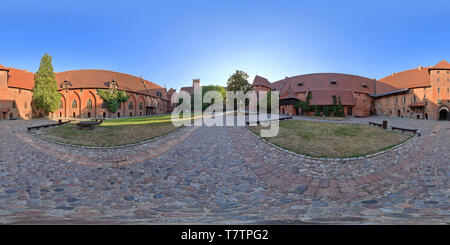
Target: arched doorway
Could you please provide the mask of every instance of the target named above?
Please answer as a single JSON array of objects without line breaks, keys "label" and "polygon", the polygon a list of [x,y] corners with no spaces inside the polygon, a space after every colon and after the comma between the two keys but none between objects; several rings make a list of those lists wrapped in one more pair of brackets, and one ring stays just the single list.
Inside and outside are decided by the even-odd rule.
[{"label": "arched doorway", "polygon": [[448,108],[444,107],[443,107],[439,109],[439,114],[438,112],[439,118],[439,120],[449,120],[449,112]]}]

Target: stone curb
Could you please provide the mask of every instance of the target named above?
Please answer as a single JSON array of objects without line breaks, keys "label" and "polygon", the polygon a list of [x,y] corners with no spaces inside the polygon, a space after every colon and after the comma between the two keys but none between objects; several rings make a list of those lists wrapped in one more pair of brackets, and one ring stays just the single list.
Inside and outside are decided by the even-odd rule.
[{"label": "stone curb", "polygon": [[65,146],[83,149],[100,149],[98,150],[105,149],[118,149],[136,146],[146,144],[160,139],[171,135],[181,130],[186,127],[181,127],[177,129],[175,129],[175,130],[163,135],[147,140],[140,142],[125,145],[119,146],[103,146],[105,147],[99,146],[83,146],[66,143],[61,142],[54,140],[42,137],[40,137],[30,132],[25,132],[29,135],[36,138],[52,143],[60,145]]},{"label": "stone curb", "polygon": [[412,137],[404,142],[386,150],[359,157],[343,158],[318,158],[305,155],[293,152],[282,148],[266,140],[255,133],[246,127],[245,127],[247,130],[259,139],[265,143],[279,150],[287,153],[291,155],[299,157],[310,160],[331,161],[346,161],[361,160],[370,158],[384,154],[394,150],[401,147],[405,145],[411,141],[417,138],[417,134],[416,134]]}]

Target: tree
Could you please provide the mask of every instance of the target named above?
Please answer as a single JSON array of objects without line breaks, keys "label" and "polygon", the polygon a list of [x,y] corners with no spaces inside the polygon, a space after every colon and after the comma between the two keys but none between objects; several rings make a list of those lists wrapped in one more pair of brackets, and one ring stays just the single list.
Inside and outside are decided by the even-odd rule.
[{"label": "tree", "polygon": [[[209,91],[215,91],[219,92],[223,99],[222,103],[223,101],[224,103],[226,96],[226,89],[221,86],[217,85],[210,85],[206,86],[202,86],[202,98],[204,98],[205,94]],[[210,102],[212,103],[202,103],[202,110],[204,110],[214,103],[214,101]]]},{"label": "tree", "polygon": [[268,93],[263,97],[262,97],[258,100],[257,107],[258,113],[259,111],[260,103],[266,104],[265,105],[267,109],[267,113],[271,113],[271,90],[270,90],[266,92]]},{"label": "tree", "polygon": [[336,100],[336,96],[331,97],[333,98],[333,103],[331,109],[332,112],[335,117],[337,114],[337,107]]},{"label": "tree", "polygon": [[110,112],[114,113],[117,111],[119,103],[126,102],[129,98],[125,91],[118,90],[104,89],[99,89],[97,93],[101,99],[107,103],[108,109]]},{"label": "tree", "polygon": [[307,112],[311,110],[310,101],[312,97],[312,93],[310,92],[309,92],[305,101],[298,101],[294,106],[294,107],[299,108],[301,108],[303,112]]},{"label": "tree", "polygon": [[42,111],[46,115],[55,112],[59,105],[61,94],[57,90],[57,84],[52,64],[52,57],[46,53],[41,59],[39,70],[35,73],[34,78],[35,84],[32,97],[36,109]]},{"label": "tree", "polygon": [[344,117],[345,116],[344,109],[343,105],[342,105],[340,97],[338,97],[338,104],[336,110],[336,116],[340,117]]},{"label": "tree", "polygon": [[242,71],[238,70],[237,70],[234,74],[229,77],[227,84],[227,90],[230,91],[236,92],[237,91],[242,91],[245,93],[252,89],[252,87],[248,81],[248,74]]}]

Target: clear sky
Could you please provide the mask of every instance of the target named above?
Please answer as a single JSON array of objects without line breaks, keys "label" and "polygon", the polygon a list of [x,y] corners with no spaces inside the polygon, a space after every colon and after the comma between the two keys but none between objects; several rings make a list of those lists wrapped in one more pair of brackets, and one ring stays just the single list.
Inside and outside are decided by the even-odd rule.
[{"label": "clear sky", "polygon": [[106,1],[2,0],[0,7],[0,64],[35,72],[38,68],[41,56],[46,52],[53,56],[53,64],[56,72],[77,69],[107,69],[144,77],[163,86],[177,88],[192,85],[192,78],[200,78],[202,83],[225,85],[228,78],[237,68],[250,74],[250,83],[256,73],[273,81],[300,74],[322,72],[336,72],[360,75],[372,78],[381,78],[392,73],[415,67],[433,65],[442,60],[450,60],[450,1],[383,1],[285,1],[207,0],[149,1]]}]

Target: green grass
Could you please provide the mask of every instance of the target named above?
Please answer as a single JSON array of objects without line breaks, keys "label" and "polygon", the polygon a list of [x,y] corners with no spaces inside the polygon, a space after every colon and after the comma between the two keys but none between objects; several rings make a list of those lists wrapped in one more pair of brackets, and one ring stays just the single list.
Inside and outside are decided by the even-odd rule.
[{"label": "green grass", "polygon": [[[107,119],[99,126],[92,130],[80,130],[76,125],[76,123],[69,123],[58,127],[46,129],[42,135],[42,136],[49,139],[71,144],[75,145],[92,146],[118,146],[136,143],[152,139],[167,134],[178,128],[171,123],[171,114],[167,115],[163,115],[143,117],[129,118]],[[187,119],[179,119],[182,120],[191,120],[191,118]]]},{"label": "green grass", "polygon": [[[411,136],[381,129],[381,128],[358,124],[345,124],[322,122],[316,122],[297,120],[285,120],[280,122],[280,129],[279,134],[275,137],[264,138],[269,142],[291,151],[302,154],[315,157],[337,158],[358,157],[374,153],[391,148],[409,139]],[[261,126],[248,128],[259,135]]]}]

